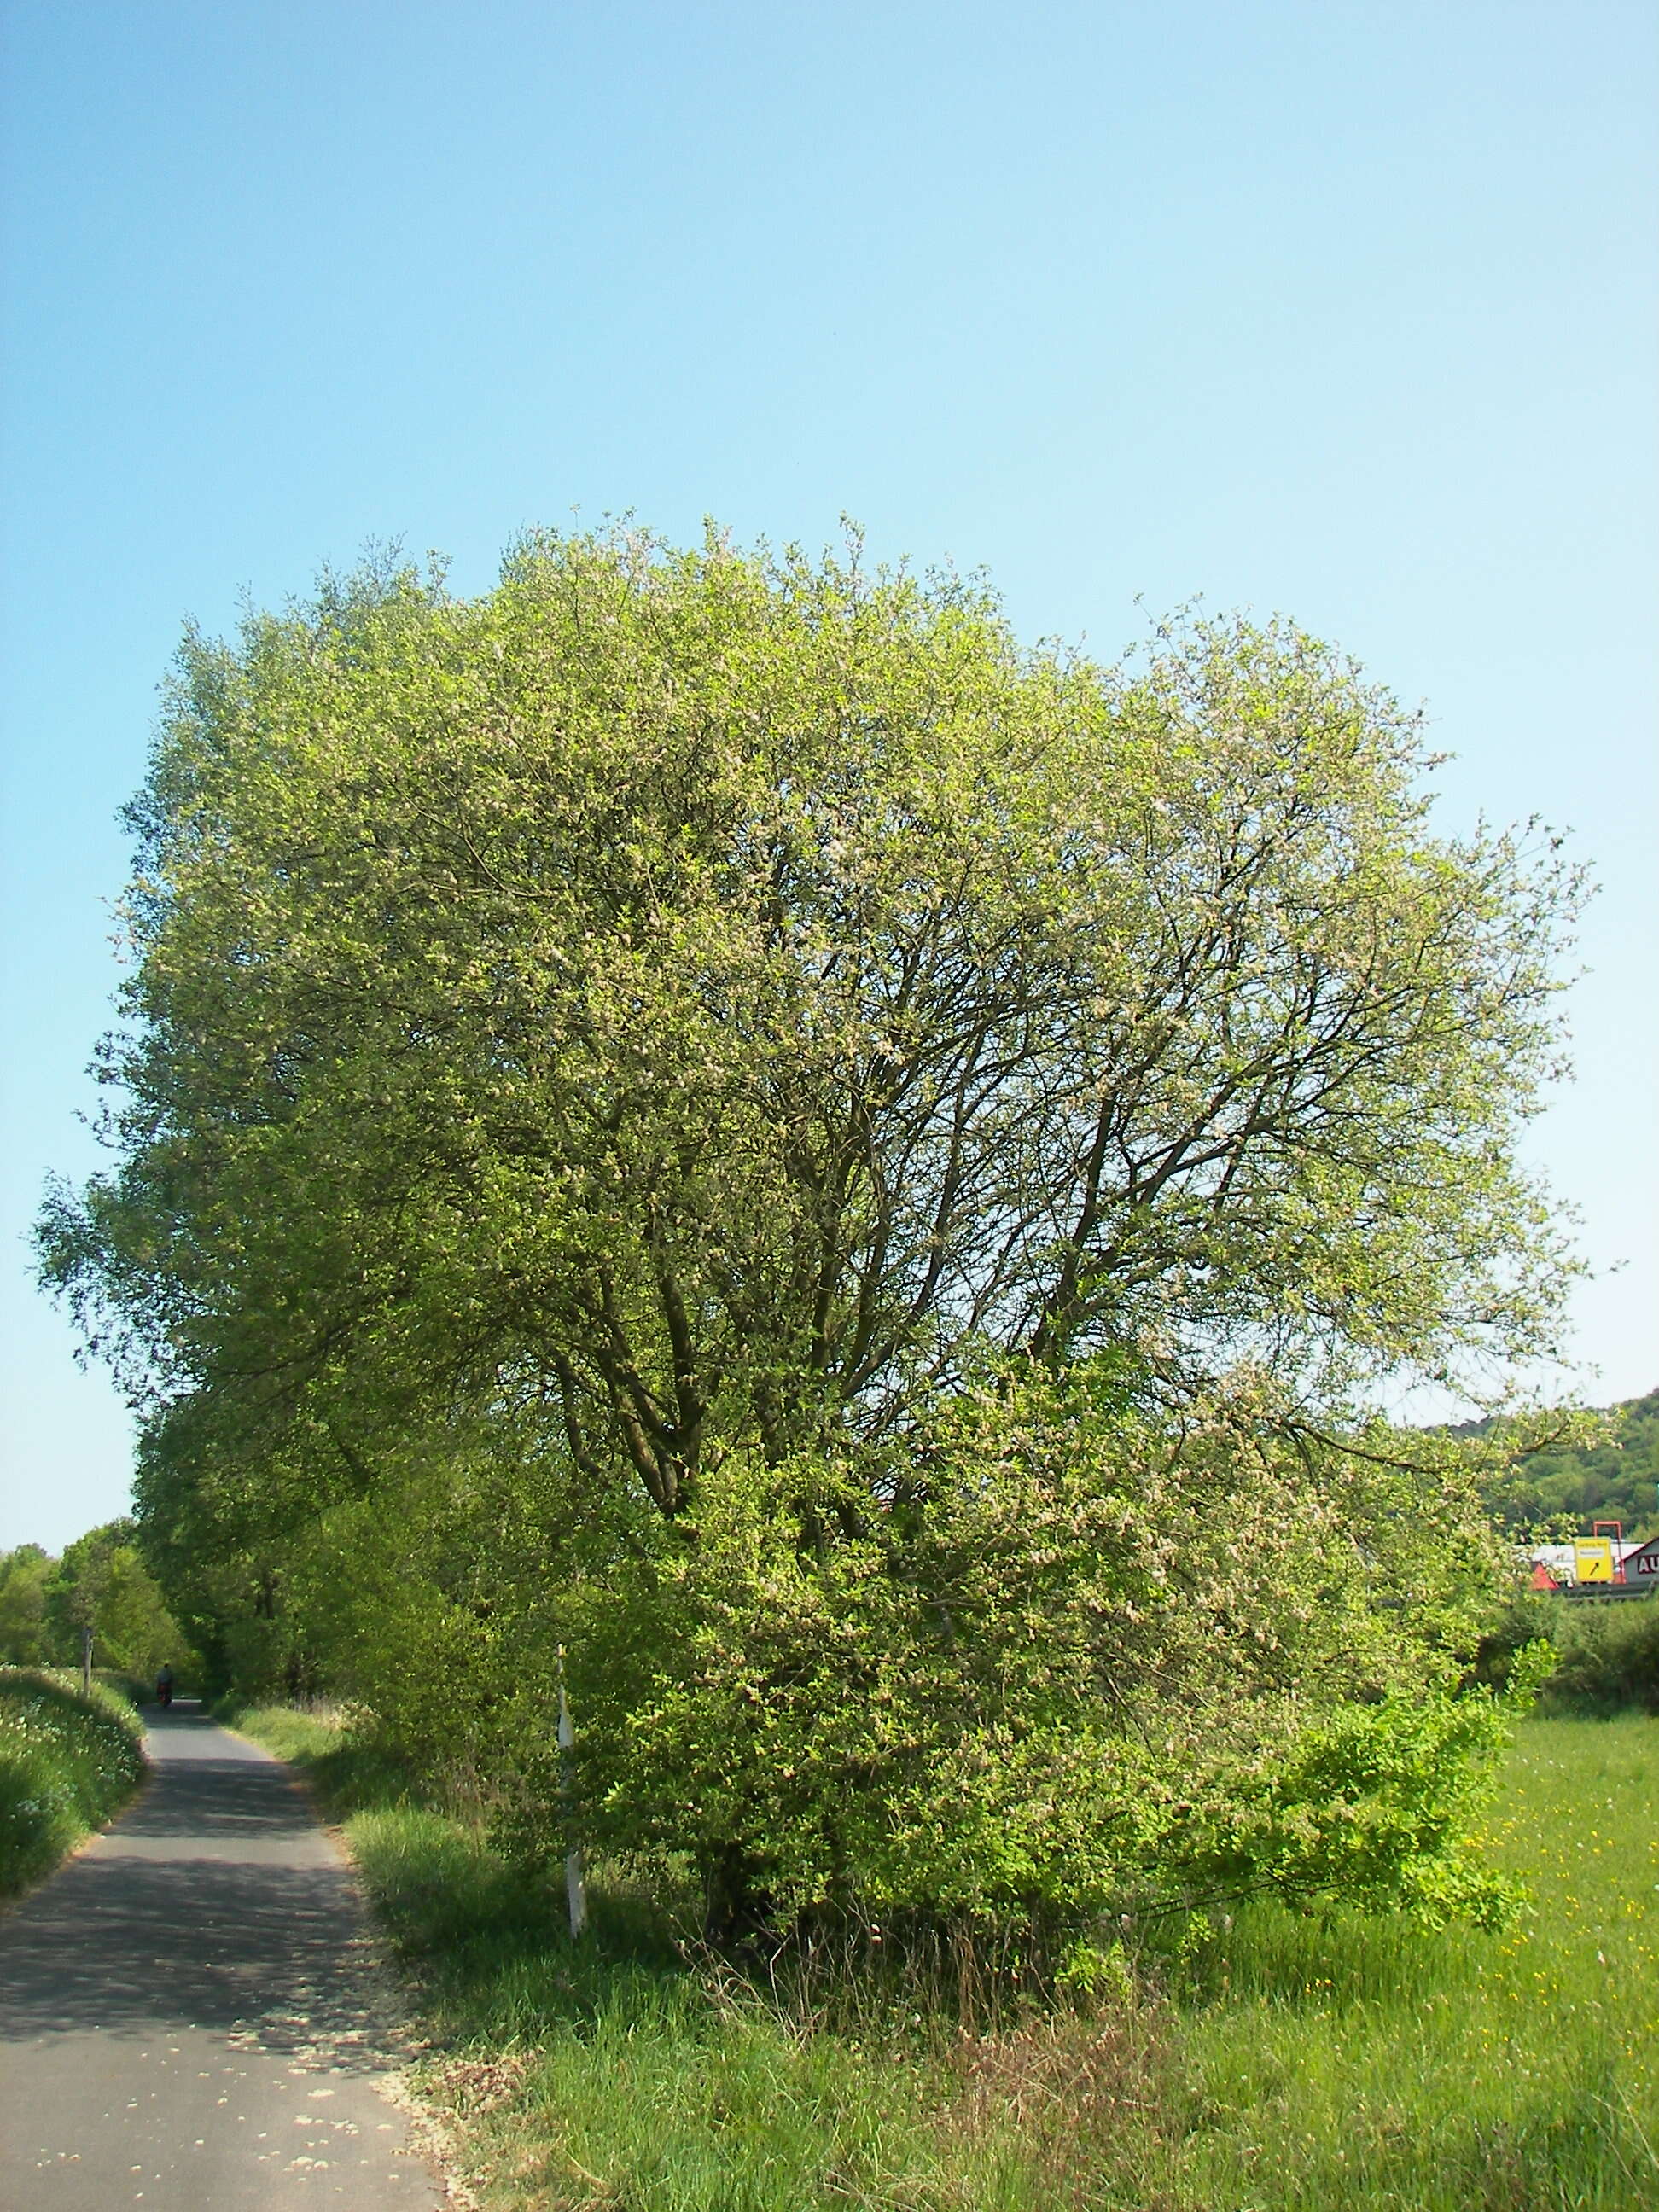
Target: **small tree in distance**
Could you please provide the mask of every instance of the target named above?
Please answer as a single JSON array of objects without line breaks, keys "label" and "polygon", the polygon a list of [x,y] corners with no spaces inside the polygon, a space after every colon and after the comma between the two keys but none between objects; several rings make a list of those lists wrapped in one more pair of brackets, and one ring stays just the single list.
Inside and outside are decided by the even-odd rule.
[{"label": "small tree in distance", "polygon": [[45,1585],[54,1562],[40,1546],[27,1543],[0,1557],[0,1665],[25,1666],[45,1664],[49,1657],[45,1604]]}]

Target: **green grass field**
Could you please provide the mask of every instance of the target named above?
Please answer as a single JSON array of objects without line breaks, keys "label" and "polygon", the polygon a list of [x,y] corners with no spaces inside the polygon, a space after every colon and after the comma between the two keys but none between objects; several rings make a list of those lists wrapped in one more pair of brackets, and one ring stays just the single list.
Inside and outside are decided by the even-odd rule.
[{"label": "green grass field", "polygon": [[241,1724],[310,1769],[346,1832],[434,2036],[423,2087],[451,2121],[463,2167],[489,2212],[805,2212],[807,2207],[912,2208],[914,2212],[1049,2212],[1049,2208],[1142,2208],[1144,2212],[1523,2212],[1659,2203],[1659,1720],[1535,1720],[1522,1726],[1480,1848],[1529,1886],[1533,1904],[1507,1935],[1435,1930],[1334,1909],[1302,1916],[1260,1906],[1094,2020],[1030,2014],[973,2035],[927,2008],[868,2002],[863,2027],[829,2027],[797,1997],[738,1984],[678,1952],[653,1901],[619,1882],[596,1881],[595,1930],[576,1948],[562,1933],[562,1899],[526,1889],[464,1826],[394,1796],[393,1774],[314,1721],[266,1711]]},{"label": "green grass field", "polygon": [[1533,1892],[1528,1915],[1509,1935],[1431,1934],[1338,1914],[1304,1920],[1263,1913],[1242,1927],[1230,1959],[1211,1965],[1209,1989],[1182,2008],[1180,2037],[1189,2118],[1176,2158],[1176,2202],[1220,2206],[1493,2208],[1637,2206],[1659,2200],[1659,1721],[1637,1716],[1609,1721],[1541,1720],[1522,1726],[1484,1847]]}]

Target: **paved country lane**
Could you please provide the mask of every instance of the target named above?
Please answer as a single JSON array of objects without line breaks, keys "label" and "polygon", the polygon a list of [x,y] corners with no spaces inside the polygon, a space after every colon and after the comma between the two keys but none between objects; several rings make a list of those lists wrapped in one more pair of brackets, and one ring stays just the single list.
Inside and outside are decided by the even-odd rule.
[{"label": "paved country lane", "polygon": [[426,2168],[406,2148],[405,2123],[375,2086],[392,2062],[392,2014],[375,1972],[362,1910],[345,1866],[282,1765],[183,1704],[152,1719],[148,1741],[154,1777],[131,1811],[0,1921],[0,2203],[9,2212],[286,2212],[290,2206],[349,2212],[428,2212],[444,2201]]}]

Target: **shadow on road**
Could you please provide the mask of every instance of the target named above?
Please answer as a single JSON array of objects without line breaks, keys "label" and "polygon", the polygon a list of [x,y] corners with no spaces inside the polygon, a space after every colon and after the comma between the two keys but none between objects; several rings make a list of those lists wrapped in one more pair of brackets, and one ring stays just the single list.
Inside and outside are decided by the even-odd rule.
[{"label": "shadow on road", "polygon": [[387,2016],[361,1911],[349,1877],[286,1771],[188,1710],[149,1715],[156,1765],[144,1796],[121,1821],[0,1923],[0,2039],[101,2031],[142,2033],[166,2021],[246,2034],[267,2048],[347,2047],[359,2056],[384,2036]]}]

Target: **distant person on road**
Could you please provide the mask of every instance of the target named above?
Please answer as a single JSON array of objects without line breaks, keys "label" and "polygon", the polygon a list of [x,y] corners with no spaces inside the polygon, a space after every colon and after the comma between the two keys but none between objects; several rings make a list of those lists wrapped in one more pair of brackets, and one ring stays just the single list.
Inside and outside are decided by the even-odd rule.
[{"label": "distant person on road", "polygon": [[171,1707],[174,1679],[171,1665],[164,1662],[159,1671],[156,1682],[156,1697],[158,1704],[164,1708]]}]

